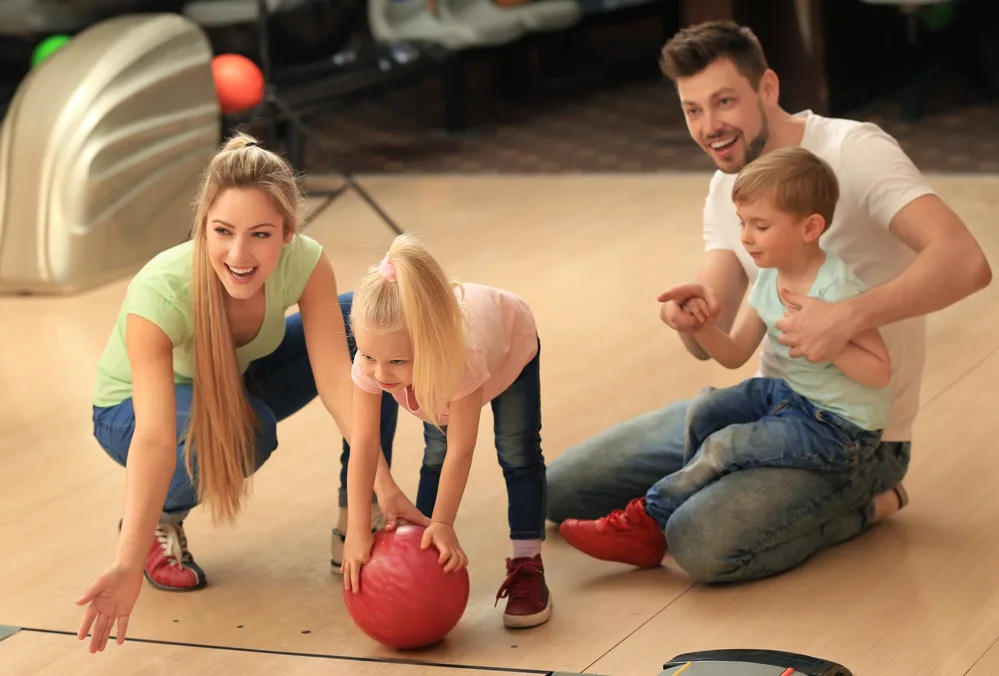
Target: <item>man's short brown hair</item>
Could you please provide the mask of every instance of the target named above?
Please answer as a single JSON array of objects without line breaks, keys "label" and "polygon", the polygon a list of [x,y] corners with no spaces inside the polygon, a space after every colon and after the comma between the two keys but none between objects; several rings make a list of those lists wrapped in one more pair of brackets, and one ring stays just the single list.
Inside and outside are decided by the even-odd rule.
[{"label": "man's short brown hair", "polygon": [[839,196],[839,186],[835,173],[827,163],[809,151],[799,146],[775,149],[761,156],[744,167],[736,179],[732,193],[732,199],[736,204],[753,202],[762,198],[771,200],[776,208],[803,218],[813,214],[820,214],[825,220],[825,230],[831,224]]},{"label": "man's short brown hair", "polygon": [[752,30],[730,21],[710,21],[682,29],[667,42],[660,53],[660,67],[664,75],[674,82],[679,78],[692,76],[700,72],[719,59],[726,58],[732,61],[738,70],[756,89],[768,65],[760,42]]}]

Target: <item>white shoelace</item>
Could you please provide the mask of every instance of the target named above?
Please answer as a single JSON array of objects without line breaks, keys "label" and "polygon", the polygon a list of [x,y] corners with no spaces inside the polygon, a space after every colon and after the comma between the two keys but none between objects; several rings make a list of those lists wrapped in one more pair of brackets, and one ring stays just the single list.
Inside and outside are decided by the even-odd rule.
[{"label": "white shoelace", "polygon": [[181,527],[170,524],[160,524],[156,530],[156,537],[165,555],[172,564],[179,567],[183,565],[184,557],[186,549],[186,538]]}]

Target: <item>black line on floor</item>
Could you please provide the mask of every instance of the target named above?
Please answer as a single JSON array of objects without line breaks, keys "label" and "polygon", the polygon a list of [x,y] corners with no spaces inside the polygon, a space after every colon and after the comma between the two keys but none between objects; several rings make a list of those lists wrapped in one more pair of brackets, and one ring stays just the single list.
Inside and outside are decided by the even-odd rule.
[{"label": "black line on floor", "polygon": [[[270,655],[359,662],[400,664],[412,666],[432,667],[446,669],[458,669],[523,674],[537,674],[541,676],[552,676],[553,672],[549,670],[525,669],[506,667],[497,667],[431,662],[393,658],[359,657],[325,654],[308,653],[204,644],[199,644],[152,639],[134,638],[127,638],[126,643],[142,643],[182,647],[241,652]],[[62,635],[76,637],[76,632],[25,627],[21,627],[20,631],[47,634]],[[109,644],[113,642],[114,636],[109,639]]]}]

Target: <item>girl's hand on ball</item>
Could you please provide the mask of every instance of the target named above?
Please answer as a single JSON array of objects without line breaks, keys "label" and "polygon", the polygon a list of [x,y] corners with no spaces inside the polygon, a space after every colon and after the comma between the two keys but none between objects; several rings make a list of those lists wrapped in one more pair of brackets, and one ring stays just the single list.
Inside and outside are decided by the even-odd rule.
[{"label": "girl's hand on ball", "polygon": [[455,572],[466,568],[468,564],[467,557],[460,547],[457,537],[452,526],[438,522],[432,522],[424,533],[420,549],[426,549],[432,545],[440,552],[439,563],[443,565],[445,572]]},{"label": "girl's hand on ball", "polygon": [[385,519],[385,530],[390,531],[396,528],[399,520],[405,521],[419,526],[428,527],[431,523],[430,519],[426,517],[398,487],[394,487],[383,494],[376,494],[379,506]]},{"label": "girl's hand on ball", "polygon": [[370,555],[373,544],[373,535],[370,530],[360,529],[356,531],[348,530],[345,540],[344,559],[341,565],[345,588],[355,593],[359,592],[360,585],[359,578],[361,567],[370,561]]}]

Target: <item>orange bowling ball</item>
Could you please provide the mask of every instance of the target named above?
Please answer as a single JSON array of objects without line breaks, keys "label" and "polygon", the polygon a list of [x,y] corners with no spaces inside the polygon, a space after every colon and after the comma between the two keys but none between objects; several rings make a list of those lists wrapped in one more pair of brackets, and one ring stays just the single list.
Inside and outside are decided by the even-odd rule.
[{"label": "orange bowling ball", "polygon": [[224,114],[229,114],[249,109],[260,104],[264,99],[265,83],[262,71],[252,60],[237,54],[222,54],[213,58],[211,64],[215,89],[218,101]]}]

